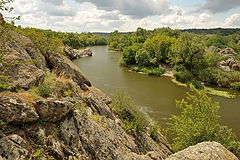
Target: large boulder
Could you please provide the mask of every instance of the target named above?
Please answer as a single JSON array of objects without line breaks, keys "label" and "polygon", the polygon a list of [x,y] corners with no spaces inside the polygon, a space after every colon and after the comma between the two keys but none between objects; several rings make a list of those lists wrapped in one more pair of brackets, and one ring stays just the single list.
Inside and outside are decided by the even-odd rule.
[{"label": "large boulder", "polygon": [[109,160],[126,160],[150,160],[155,158],[153,157],[158,157],[159,160],[163,159],[169,156],[172,152],[165,148],[166,149],[165,153],[160,150],[156,142],[151,152],[145,154],[147,155],[141,155],[137,145],[132,137],[126,133],[116,120],[109,119],[104,116],[96,115],[89,115],[80,110],[76,110],[71,117],[67,117],[64,121],[61,122],[60,127],[62,138],[68,146],[69,145],[72,149],[72,151],[83,154],[90,159]]},{"label": "large boulder", "polygon": [[236,58],[237,53],[231,48],[224,48],[226,49],[222,49],[219,53],[223,58],[224,59],[220,62],[220,66],[221,70],[225,72],[240,71],[240,64]]},{"label": "large boulder", "polygon": [[78,49],[80,50],[74,49],[70,48],[72,47],[68,47],[64,46],[66,47],[62,47],[63,52],[72,60],[84,57],[91,56],[92,56],[93,53],[92,52],[89,48],[83,49]]},{"label": "large boulder", "polygon": [[13,96],[1,95],[0,98],[0,119],[8,123],[19,124],[25,123],[28,122],[32,122],[36,121],[39,117],[35,110],[35,108],[31,106],[18,97]]},{"label": "large boulder", "polygon": [[36,110],[40,117],[41,118],[45,120],[50,122],[54,122],[58,121],[68,114],[72,109],[73,107],[73,105],[70,101],[69,103],[69,99],[58,99],[48,98],[48,99],[36,101],[35,104],[35,106]]},{"label": "large boulder", "polygon": [[83,75],[78,67],[72,62],[64,56],[56,53],[48,52],[44,54],[46,58],[49,63],[48,62],[50,69],[51,67],[54,71],[56,73],[59,75],[63,75],[69,78],[70,78],[80,86],[82,87],[80,88],[86,89],[85,85],[91,87],[91,84],[89,80]]},{"label": "large boulder", "polygon": [[44,70],[48,69],[47,68],[46,62],[44,57],[32,42],[27,38],[12,31],[8,33],[6,33],[8,37],[9,35],[12,41],[8,40],[7,40],[1,45],[5,45],[5,50],[2,62],[4,67],[2,67],[4,72],[0,73],[8,77],[8,80],[10,85],[13,90],[16,89],[28,89],[32,87],[37,85],[43,81],[45,73]]},{"label": "large boulder", "polygon": [[186,149],[182,151],[176,153],[167,158],[166,160],[238,160],[238,159],[234,154],[229,151],[223,146],[220,144],[216,142],[203,142],[193,146],[189,147]]},{"label": "large boulder", "polygon": [[0,160],[2,156],[2,160],[24,160],[31,159],[33,158],[31,152],[30,153],[28,149],[28,145],[27,143],[24,139],[17,135],[12,135],[5,137],[1,139],[0,140]]},{"label": "large boulder", "polygon": [[110,98],[101,91],[98,89],[94,87],[89,87],[87,91],[83,94],[83,98],[85,99],[87,105],[92,109],[95,114],[100,114],[98,115],[106,116],[108,118],[114,119],[115,116],[109,107],[108,104],[109,104],[113,101]]}]

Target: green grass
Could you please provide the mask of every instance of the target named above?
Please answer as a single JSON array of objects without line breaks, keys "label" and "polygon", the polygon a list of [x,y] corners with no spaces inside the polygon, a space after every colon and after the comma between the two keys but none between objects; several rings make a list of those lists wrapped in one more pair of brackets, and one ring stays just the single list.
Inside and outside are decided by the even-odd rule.
[{"label": "green grass", "polygon": [[226,91],[222,91],[209,87],[205,87],[205,91],[206,90],[208,94],[219,96],[227,98],[235,98],[236,96],[236,95],[229,93],[231,92]]},{"label": "green grass", "polygon": [[[214,95],[227,98],[234,98],[237,96],[227,91],[222,91],[209,87],[204,86],[204,89],[208,94],[213,95]],[[178,85],[179,86],[186,87],[190,86],[188,84],[184,83],[182,83],[176,80],[177,79],[172,79],[172,82]]]}]

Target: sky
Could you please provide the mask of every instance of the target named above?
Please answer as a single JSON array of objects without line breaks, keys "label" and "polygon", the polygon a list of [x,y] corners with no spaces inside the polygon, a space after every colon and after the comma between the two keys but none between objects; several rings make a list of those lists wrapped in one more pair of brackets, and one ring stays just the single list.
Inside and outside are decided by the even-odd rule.
[{"label": "sky", "polygon": [[45,29],[49,29],[57,31],[72,32],[111,32],[115,30],[124,31],[134,31],[138,26],[147,29],[151,29],[165,27],[169,27],[175,29],[202,28],[215,28],[219,27],[230,28],[236,28],[240,27],[240,0],[15,0],[12,5],[14,9],[12,13],[3,13],[5,17],[14,16],[21,16],[21,20],[16,21],[16,25],[20,25]]}]

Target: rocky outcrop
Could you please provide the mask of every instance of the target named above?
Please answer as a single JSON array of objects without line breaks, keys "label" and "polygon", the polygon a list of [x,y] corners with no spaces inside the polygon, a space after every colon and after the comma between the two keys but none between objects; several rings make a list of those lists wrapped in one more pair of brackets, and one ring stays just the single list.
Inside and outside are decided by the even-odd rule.
[{"label": "rocky outcrop", "polygon": [[218,53],[223,57],[223,59],[220,63],[220,66],[221,70],[225,72],[240,71],[240,63],[236,58],[237,53],[231,48],[226,48],[222,50]]},{"label": "rocky outcrop", "polygon": [[70,47],[62,47],[63,52],[71,59],[69,60],[72,60],[85,57],[90,56],[94,55],[93,54],[91,50],[89,48],[80,50],[74,49],[73,49]]},{"label": "rocky outcrop", "polygon": [[29,151],[29,148],[27,142],[21,137],[15,134],[14,135],[3,137],[5,138],[0,139],[0,159],[3,160],[21,160],[32,159],[33,157]]},{"label": "rocky outcrop", "polygon": [[3,70],[2,74],[7,76],[12,90],[21,89],[28,89],[32,87],[37,85],[42,82],[45,74],[44,70],[47,69],[45,58],[29,39],[16,33],[17,32],[11,32],[6,34],[11,39],[6,39],[4,43],[5,49],[5,54],[2,61],[4,66],[4,70]]},{"label": "rocky outcrop", "polygon": [[224,147],[220,144],[216,142],[203,142],[193,146],[189,147],[186,149],[182,151],[176,153],[167,158],[166,160],[238,160],[238,159],[234,154],[229,151]]},{"label": "rocky outcrop", "polygon": [[17,97],[13,96],[1,95],[0,98],[0,119],[1,119],[7,123],[22,124],[28,122],[32,122],[36,121],[39,117],[35,110],[36,109],[29,105],[21,99]]},{"label": "rocky outcrop", "polygon": [[[8,160],[17,159],[56,159],[61,160],[65,159],[72,160],[76,159],[91,160],[142,160],[163,159],[169,156],[172,152],[166,144],[159,133],[159,138],[154,140],[145,132],[134,131],[130,134],[125,131],[122,122],[114,113],[109,105],[113,101],[108,96],[93,86],[81,72],[79,68],[72,63],[69,59],[57,53],[46,52],[42,54],[27,38],[14,33],[12,33],[15,38],[7,44],[10,51],[4,58],[9,64],[15,64],[10,66],[3,64],[11,72],[5,72],[12,79],[11,83],[17,88],[27,89],[18,93],[6,92],[0,94],[0,159]],[[39,95],[33,94],[33,90],[28,90],[31,86],[36,86],[44,80],[44,81],[52,90],[49,98],[38,97]],[[47,74],[48,78],[45,77],[46,71],[54,72],[54,74]],[[44,87],[42,92],[45,92]]]},{"label": "rocky outcrop", "polygon": [[83,75],[78,67],[72,62],[68,59],[62,55],[56,53],[48,52],[46,53],[45,54],[46,58],[48,62],[50,68],[54,70],[54,72],[58,74],[59,75],[63,75],[69,78],[70,78],[84,89],[86,89],[85,85],[91,87],[91,84],[89,80]]},{"label": "rocky outcrop", "polygon": [[40,118],[44,119],[45,121],[54,122],[61,120],[64,116],[65,116],[72,110],[73,106],[69,99],[58,99],[48,98],[48,99],[36,101],[35,103],[35,107],[38,114],[39,114]]}]

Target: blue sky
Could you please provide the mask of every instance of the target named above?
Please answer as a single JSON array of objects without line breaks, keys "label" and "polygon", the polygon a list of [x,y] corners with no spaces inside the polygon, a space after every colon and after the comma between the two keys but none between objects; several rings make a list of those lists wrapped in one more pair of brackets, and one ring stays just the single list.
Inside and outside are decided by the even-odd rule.
[{"label": "blue sky", "polygon": [[[21,15],[21,20],[15,23],[23,26],[38,27],[36,28],[50,29],[58,31],[79,32],[99,31],[104,32],[110,32],[114,30],[125,31],[133,31],[138,27],[142,27],[148,29],[152,29],[162,27],[170,27],[175,29],[194,28],[214,28],[218,27],[231,28],[240,27],[240,0],[16,0],[13,4],[14,10],[11,15]],[[3,13],[7,16],[9,14]]]}]

